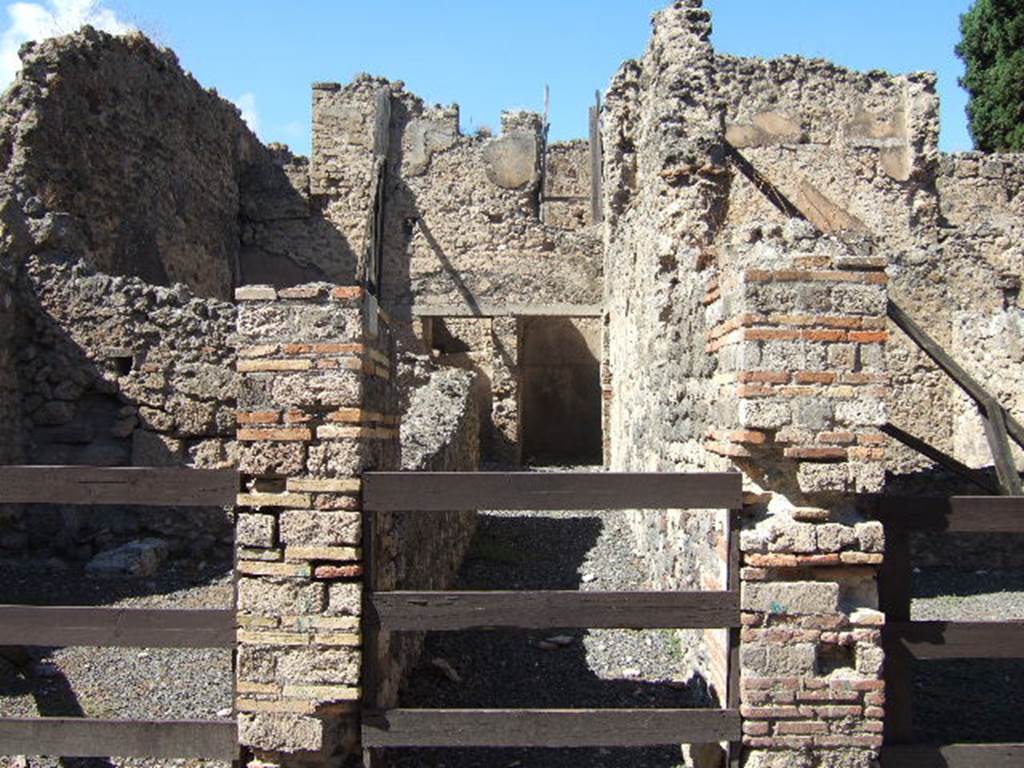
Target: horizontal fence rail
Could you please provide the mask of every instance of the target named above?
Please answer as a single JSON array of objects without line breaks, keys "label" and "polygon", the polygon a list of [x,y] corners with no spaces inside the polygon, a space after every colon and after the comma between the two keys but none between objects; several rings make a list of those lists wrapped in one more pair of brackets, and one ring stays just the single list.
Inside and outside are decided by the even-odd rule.
[{"label": "horizontal fence rail", "polygon": [[238,757],[237,726],[233,721],[140,721],[69,718],[0,718],[0,754],[15,755],[56,755],[70,757],[137,757],[161,759],[185,758],[233,761]]},{"label": "horizontal fence rail", "polygon": [[234,610],[131,609],[84,607],[45,607],[10,605],[0,605],[0,645],[51,646],[190,648],[235,647],[236,618]]},{"label": "horizontal fence rail", "polygon": [[741,724],[738,711],[717,709],[615,709],[553,710],[522,709],[435,710],[395,709],[376,714],[365,714],[363,718],[362,739],[365,748],[410,747],[637,747],[740,740]]},{"label": "horizontal fence rail", "polygon": [[382,631],[437,631],[494,628],[727,628],[739,626],[739,594],[735,592],[626,592],[531,591],[451,592],[375,592],[371,597],[373,617]]},{"label": "horizontal fence rail", "polygon": [[1018,768],[1024,764],[1024,744],[956,744],[942,746],[920,745],[896,746],[884,747],[881,752],[881,767],[886,768]]},{"label": "horizontal fence rail", "polygon": [[363,503],[365,509],[377,511],[442,511],[464,509],[510,510],[569,510],[667,508],[676,509],[709,509],[738,508],[742,506],[742,479],[739,473],[672,474],[656,473],[612,473],[484,472],[462,473],[438,472],[373,472],[363,475]]},{"label": "horizontal fence rail", "polygon": [[89,505],[198,506],[227,506],[235,504],[239,486],[239,476],[236,470],[207,470],[180,468],[116,468],[73,466],[1,466],[0,471],[0,503],[37,503]]},{"label": "horizontal fence rail", "polygon": [[1002,622],[968,622],[917,621],[888,623],[884,626],[883,635],[887,645],[900,644],[915,658],[921,660],[972,658],[996,658],[1007,659],[1024,658],[1024,621]]},{"label": "horizontal fence rail", "polygon": [[961,496],[957,497],[889,497],[881,499],[879,515],[886,525],[911,530],[958,533],[1024,533],[1024,497]]}]

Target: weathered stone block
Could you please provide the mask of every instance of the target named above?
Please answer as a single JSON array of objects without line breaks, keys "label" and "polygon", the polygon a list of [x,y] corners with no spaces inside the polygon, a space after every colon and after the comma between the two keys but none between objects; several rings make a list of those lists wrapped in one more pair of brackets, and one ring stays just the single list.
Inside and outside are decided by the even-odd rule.
[{"label": "weathered stone block", "polygon": [[327,594],[324,584],[264,578],[239,578],[238,583],[238,592],[237,603],[240,611],[269,616],[278,616],[284,612],[294,614],[310,614],[322,612],[326,604]]},{"label": "weathered stone block", "polygon": [[837,612],[839,604],[839,584],[828,582],[790,582],[756,583],[749,582],[742,585],[741,603],[743,610],[764,612],[774,614],[828,614]]},{"label": "weathered stone block", "polygon": [[275,546],[275,519],[274,515],[243,513],[238,514],[236,524],[236,542],[242,546],[269,548]]},{"label": "weathered stone block", "polygon": [[359,681],[361,665],[361,651],[357,648],[332,648],[330,649],[297,649],[280,652],[277,661],[277,676],[283,682],[305,684],[339,684],[356,685]]},{"label": "weathered stone block", "polygon": [[270,713],[266,714],[240,714],[238,718],[239,742],[244,745],[264,751],[296,752],[303,751],[318,751],[325,747],[325,732],[323,720],[311,716]]},{"label": "weathered stone block", "polygon": [[360,543],[361,529],[361,513],[340,511],[336,512],[304,510],[284,512],[280,520],[280,534],[282,542],[291,545],[314,547],[322,547]]},{"label": "weathered stone block", "polygon": [[360,582],[341,582],[330,584],[328,588],[328,603],[327,614],[332,615],[359,615],[361,610],[362,588]]},{"label": "weathered stone block", "polygon": [[305,469],[307,446],[300,442],[245,442],[239,444],[239,470],[244,474],[260,476],[286,476],[303,473]]}]

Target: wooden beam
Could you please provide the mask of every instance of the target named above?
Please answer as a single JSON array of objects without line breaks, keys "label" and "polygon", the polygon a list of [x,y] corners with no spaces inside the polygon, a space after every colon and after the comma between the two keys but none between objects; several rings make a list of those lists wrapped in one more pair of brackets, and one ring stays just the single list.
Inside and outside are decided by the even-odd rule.
[{"label": "wooden beam", "polygon": [[602,317],[604,309],[602,304],[538,303],[518,303],[499,304],[482,302],[472,306],[465,304],[414,304],[410,306],[393,308],[393,315],[405,320],[413,317],[468,318],[522,317],[568,317],[573,318]]},{"label": "wooden beam", "polygon": [[886,497],[881,500],[878,516],[885,522],[887,529],[894,528],[898,529],[956,533],[1024,533],[1024,501],[1021,497],[977,496],[955,497]]},{"label": "wooden beam", "polygon": [[1008,436],[1004,410],[994,398],[988,398],[982,410],[982,415],[986,436],[999,482],[1001,494],[1005,496],[1020,496],[1024,494],[1019,473],[1017,472]]},{"label": "wooden beam", "polygon": [[882,768],[1018,768],[1024,764],[1024,744],[971,744],[884,746],[880,756]]},{"label": "wooden beam", "polygon": [[235,646],[236,619],[234,610],[131,609],[86,607],[46,607],[7,605],[0,607],[0,645],[45,646],[137,647],[192,648],[219,647],[231,648]]},{"label": "wooden beam", "polygon": [[739,508],[742,504],[742,479],[739,473],[672,474],[668,473],[629,474],[625,473],[487,472],[374,472],[363,475],[363,508],[381,511],[440,511],[466,509],[503,510],[571,510],[669,508]]},{"label": "wooden beam", "polygon": [[136,757],[160,759],[206,759],[232,761],[238,758],[237,727],[234,721],[139,721],[74,718],[0,718],[0,755],[41,755],[75,757]]},{"label": "wooden beam", "polygon": [[192,506],[234,506],[239,487],[238,473],[234,470],[206,470],[175,468],[107,468],[80,466],[1,466],[0,471],[0,503],[38,503],[92,505]]},{"label": "wooden beam", "polygon": [[376,714],[364,714],[362,733],[364,747],[637,747],[740,740],[740,716],[736,710],[701,709],[677,710],[641,709],[542,710],[519,709],[497,710],[425,710],[395,709]]},{"label": "wooden beam", "polygon": [[1013,659],[1024,658],[1024,621],[1000,622],[956,622],[928,621],[924,622],[892,622],[884,625],[883,636],[886,645],[905,648],[915,659],[923,660],[974,658],[990,658]]},{"label": "wooden beam", "polygon": [[[993,399],[990,393],[947,354],[944,349],[927,334],[907,313],[890,299],[887,310],[888,317],[938,366],[944,371],[984,410],[986,401]],[[1018,444],[1024,447],[1024,427],[1004,410],[1007,432]]]},{"label": "wooden beam", "polygon": [[994,494],[999,492],[998,486],[990,481],[987,475],[983,472],[969,467],[948,454],[938,449],[921,439],[891,424],[885,424],[880,428],[882,432],[899,441],[908,447],[945,468],[959,475],[984,491]]},{"label": "wooden beam", "polygon": [[589,140],[591,184],[591,224],[598,224],[604,221],[603,202],[603,141],[601,131],[601,104],[600,93],[597,93],[595,103],[589,110]]},{"label": "wooden beam", "polygon": [[441,631],[494,628],[725,628],[739,626],[739,592],[629,592],[529,591],[449,592],[379,592],[371,595],[372,607],[383,631]]}]

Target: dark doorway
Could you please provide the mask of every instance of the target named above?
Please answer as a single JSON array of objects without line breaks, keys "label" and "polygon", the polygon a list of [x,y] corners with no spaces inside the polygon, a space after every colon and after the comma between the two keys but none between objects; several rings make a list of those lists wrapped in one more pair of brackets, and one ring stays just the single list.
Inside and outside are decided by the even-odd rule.
[{"label": "dark doorway", "polygon": [[545,318],[522,319],[519,355],[523,378],[521,391],[523,455],[525,462],[535,464],[602,464],[602,430],[600,373],[601,325],[599,318]]}]

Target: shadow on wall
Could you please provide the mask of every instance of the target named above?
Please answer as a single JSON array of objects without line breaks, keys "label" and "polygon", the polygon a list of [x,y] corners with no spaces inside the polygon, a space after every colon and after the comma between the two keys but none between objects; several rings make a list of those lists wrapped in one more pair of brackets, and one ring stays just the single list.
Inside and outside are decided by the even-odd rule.
[{"label": "shadow on wall", "polygon": [[[600,677],[590,666],[584,641],[591,633],[584,629],[554,629],[429,633],[421,660],[400,696],[401,707],[458,708],[687,708],[702,706],[709,698],[707,682],[697,676],[686,684]],[[503,590],[580,589],[582,582],[581,567],[601,532],[602,520],[590,517],[509,517],[483,514],[454,590]],[[486,765],[502,766],[527,765],[533,768],[563,768],[567,765],[642,766],[650,768],[673,768],[681,764],[679,747],[639,749],[409,749],[388,751],[389,764],[399,767],[442,765],[452,768]],[[630,651],[615,647],[615,632],[594,639],[606,646],[605,655],[620,654],[615,663],[628,668],[633,662],[620,656]],[[544,647],[545,639],[560,636],[563,647]]]},{"label": "shadow on wall", "polygon": [[[229,318],[212,319],[213,305],[189,298],[174,301],[173,291],[149,286],[130,278],[78,274],[63,261],[31,260],[19,288],[25,320],[17,363],[22,415],[25,463],[39,465],[139,466],[189,466],[219,468],[229,465],[228,451],[233,435],[233,374],[231,349],[207,350],[204,345],[227,341],[217,338],[234,321]],[[163,555],[202,564],[204,560],[222,560],[229,569],[233,527],[230,513],[222,509],[88,507],[64,505],[32,505],[0,540],[0,556],[58,558],[64,563],[79,564],[135,538],[158,537],[163,541]],[[71,326],[98,348],[85,349],[67,329]],[[67,317],[54,318],[45,303],[56,300]],[[39,296],[57,285],[73,295]],[[175,342],[174,333],[197,336],[188,344]],[[156,337],[162,323],[182,326]],[[83,312],[96,324],[87,330],[80,323]],[[121,347],[133,333],[132,347]],[[137,312],[146,313],[146,322],[138,320]]]},{"label": "shadow on wall", "polygon": [[522,374],[521,404],[523,455],[528,464],[602,464],[602,432],[600,368],[601,330],[599,322],[559,317],[522,319],[519,357]]},{"label": "shadow on wall", "polygon": [[309,193],[309,160],[303,157],[296,157],[286,150],[272,148],[268,150],[272,161],[252,164],[243,172],[240,181],[240,201],[241,245],[236,278],[239,284],[269,284],[279,288],[323,281],[339,284],[355,284],[359,259],[344,236],[325,216],[326,198]]}]

